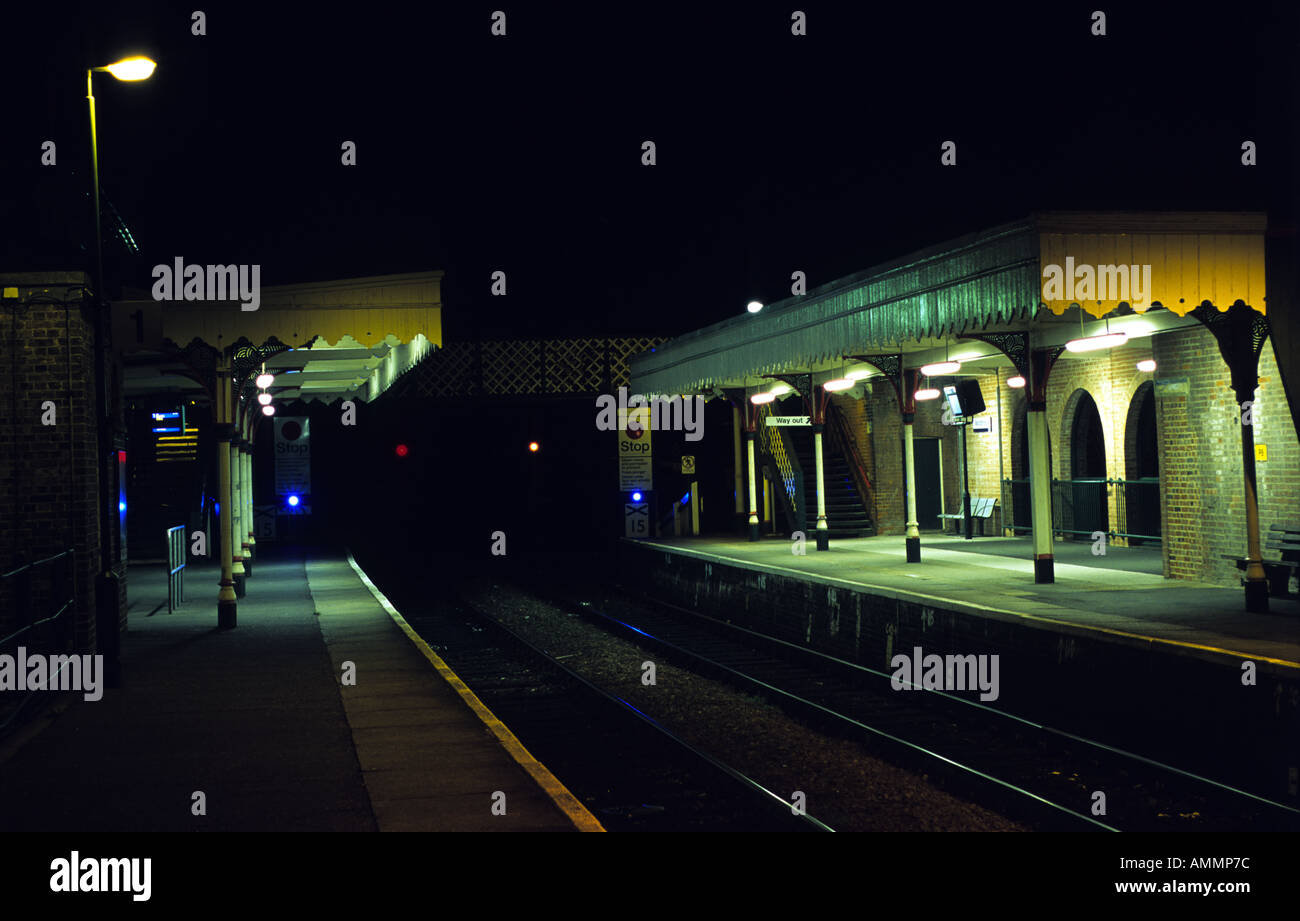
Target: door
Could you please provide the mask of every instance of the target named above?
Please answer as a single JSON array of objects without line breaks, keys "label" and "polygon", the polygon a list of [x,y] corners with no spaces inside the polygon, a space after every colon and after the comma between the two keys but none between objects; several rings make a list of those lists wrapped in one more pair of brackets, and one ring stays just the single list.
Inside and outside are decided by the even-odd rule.
[{"label": "door", "polygon": [[920,529],[938,529],[941,525],[939,515],[942,511],[942,477],[940,447],[942,441],[937,438],[915,438],[913,443],[914,467],[917,489],[916,503],[918,525]]}]

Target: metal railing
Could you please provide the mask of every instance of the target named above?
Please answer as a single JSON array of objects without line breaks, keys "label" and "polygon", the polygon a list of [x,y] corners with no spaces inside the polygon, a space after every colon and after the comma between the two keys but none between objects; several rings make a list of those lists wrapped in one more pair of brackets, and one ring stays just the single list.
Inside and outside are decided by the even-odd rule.
[{"label": "metal railing", "polygon": [[[4,601],[4,609],[15,616],[3,620],[4,629],[11,631],[0,640],[0,651],[17,642],[54,653],[65,653],[71,646],[71,629],[67,612],[76,608],[76,549],[70,548],[52,556],[25,564],[11,571],[0,574],[0,596]],[[6,730],[36,691],[30,690],[13,707],[0,706],[0,733]],[[37,574],[48,575],[48,581],[36,582]]]},{"label": "metal railing", "polygon": [[185,526],[170,527],[166,532],[168,581],[168,614],[172,613],[185,601],[184,582],[184,572],[187,560]]},{"label": "metal railing", "polygon": [[781,486],[776,491],[776,496],[788,520],[791,530],[807,532],[807,506],[804,475],[797,456],[787,443],[782,428],[766,425],[766,418],[770,413],[770,407],[764,407],[759,417],[758,450],[761,457],[757,459],[758,465],[771,469],[773,482]]},{"label": "metal railing", "polygon": [[862,501],[864,509],[874,525],[874,511],[875,505],[872,493],[873,488],[862,459],[855,439],[844,414],[833,401],[828,401],[826,408],[827,431],[833,448],[838,448],[846,459],[856,488]]},{"label": "metal railing", "polygon": [[[1052,479],[1051,484],[1051,502],[1054,534],[1091,539],[1093,534],[1101,531],[1109,538],[1118,537],[1138,541],[1161,542],[1159,477],[1150,477],[1131,480],[1102,478]],[[1005,479],[1002,488],[1002,506],[1008,510],[1009,528],[1015,533],[1028,533],[1033,529],[1029,479]],[[1111,521],[1110,496],[1115,498],[1115,521]]]}]

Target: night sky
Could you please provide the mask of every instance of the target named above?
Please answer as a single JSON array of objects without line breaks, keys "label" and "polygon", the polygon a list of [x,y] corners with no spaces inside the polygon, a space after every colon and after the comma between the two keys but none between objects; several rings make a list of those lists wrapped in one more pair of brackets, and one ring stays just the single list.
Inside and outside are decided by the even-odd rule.
[{"label": "night sky", "polygon": [[[1091,35],[1093,4],[963,5],[953,11],[915,2],[896,12],[871,4],[693,4],[508,5],[506,37],[489,34],[494,3],[385,8],[377,4],[188,4],[6,4],[1,20],[5,136],[0,154],[4,271],[85,267],[86,210],[66,205],[89,186],[84,67],[143,52],[159,62],[152,80],[133,85],[96,75],[103,189],[142,247],[133,263],[108,252],[110,294],[120,282],[146,288],[158,262],[259,263],[263,285],[443,268],[446,338],[682,332],[741,313],[750,298],[773,302],[789,294],[790,272],[804,270],[810,287],[965,233],[1049,209],[1266,209],[1279,225],[1294,221],[1294,105],[1300,36],[1295,4],[1105,5],[1107,36]],[[494,269],[508,272],[508,297],[488,294]],[[1258,167],[1240,165],[1242,140],[1258,143]],[[41,142],[58,143],[58,166],[40,166]],[[940,166],[940,144],[956,141],[958,166]],[[807,12],[808,36],[790,35],[794,8]],[[357,167],[339,164],[344,140],[358,144]],[[658,165],[641,166],[641,142],[656,142]],[[207,36],[191,35],[191,10],[205,11]]]}]

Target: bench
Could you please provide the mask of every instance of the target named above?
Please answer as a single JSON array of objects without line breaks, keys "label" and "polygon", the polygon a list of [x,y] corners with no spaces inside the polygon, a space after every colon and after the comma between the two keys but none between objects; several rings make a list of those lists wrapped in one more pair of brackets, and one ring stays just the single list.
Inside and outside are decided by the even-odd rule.
[{"label": "bench", "polygon": [[[1265,536],[1264,549],[1279,552],[1279,559],[1263,559],[1262,563],[1269,585],[1269,594],[1273,597],[1295,597],[1295,593],[1289,591],[1290,578],[1300,570],[1300,523],[1272,524]],[[1239,570],[1244,572],[1249,561],[1232,556],[1223,557],[1233,561]]]},{"label": "bench", "polygon": [[[981,498],[971,497],[971,515],[972,521],[980,521],[980,535],[983,536],[985,527],[984,522],[990,520],[999,500],[995,498]],[[958,523],[963,521],[964,515],[959,511],[955,513],[941,513],[938,517],[942,520],[951,520]],[[955,526],[960,531],[960,523]]]}]

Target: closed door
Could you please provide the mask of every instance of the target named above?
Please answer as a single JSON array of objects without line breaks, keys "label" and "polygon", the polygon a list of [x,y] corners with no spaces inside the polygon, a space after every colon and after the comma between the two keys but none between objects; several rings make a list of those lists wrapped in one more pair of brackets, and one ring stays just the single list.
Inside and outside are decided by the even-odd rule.
[{"label": "closed door", "polygon": [[913,443],[914,467],[917,491],[916,501],[918,526],[922,529],[937,529],[942,525],[938,516],[942,511],[942,478],[940,448],[940,439],[934,438],[917,439]]}]

